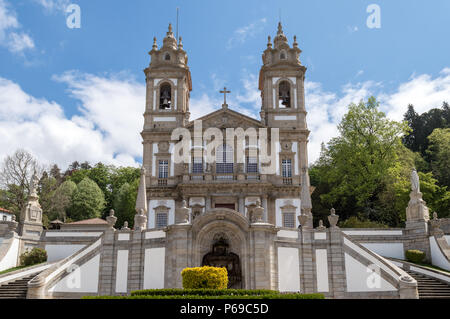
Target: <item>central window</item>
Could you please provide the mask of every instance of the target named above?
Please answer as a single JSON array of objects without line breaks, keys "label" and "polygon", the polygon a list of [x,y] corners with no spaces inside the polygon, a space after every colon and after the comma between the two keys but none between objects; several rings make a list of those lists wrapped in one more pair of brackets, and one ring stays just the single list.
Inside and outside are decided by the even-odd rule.
[{"label": "central window", "polygon": [[258,173],[258,168],[257,159],[256,157],[252,157],[248,156],[247,158],[246,165],[247,165],[246,169],[247,173]]},{"label": "central window", "polygon": [[216,148],[216,173],[219,174],[232,174],[233,172],[233,160],[234,154],[233,149],[230,145],[222,144]]}]

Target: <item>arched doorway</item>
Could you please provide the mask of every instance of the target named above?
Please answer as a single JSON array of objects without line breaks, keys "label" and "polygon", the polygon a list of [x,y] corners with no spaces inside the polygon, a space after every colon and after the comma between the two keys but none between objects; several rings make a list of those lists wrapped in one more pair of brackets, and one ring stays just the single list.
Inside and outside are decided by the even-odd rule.
[{"label": "arched doorway", "polygon": [[249,220],[236,211],[225,208],[214,208],[195,218],[192,225],[192,251],[193,253],[192,266],[197,267],[203,265],[212,265],[225,266],[233,277],[230,281],[230,287],[246,289],[250,288],[250,277],[249,250],[248,246],[249,224]]}]

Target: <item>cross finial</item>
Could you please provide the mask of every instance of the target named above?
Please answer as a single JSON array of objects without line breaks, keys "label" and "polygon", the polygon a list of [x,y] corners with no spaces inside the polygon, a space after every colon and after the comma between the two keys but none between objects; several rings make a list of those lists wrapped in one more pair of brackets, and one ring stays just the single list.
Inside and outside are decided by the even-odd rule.
[{"label": "cross finial", "polygon": [[224,89],[219,92],[224,94],[224,102],[222,106],[225,107],[227,107],[228,106],[226,102],[226,95],[227,93],[231,93],[232,92],[226,89],[228,88],[224,87]]}]

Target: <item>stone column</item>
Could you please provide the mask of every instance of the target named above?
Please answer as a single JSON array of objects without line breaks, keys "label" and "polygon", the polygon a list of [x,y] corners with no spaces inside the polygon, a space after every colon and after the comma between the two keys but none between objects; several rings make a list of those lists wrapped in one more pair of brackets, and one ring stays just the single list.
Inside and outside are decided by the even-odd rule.
[{"label": "stone column", "polygon": [[245,199],[244,195],[240,194],[242,195],[239,195],[239,211],[244,217],[245,215]]},{"label": "stone column", "polygon": [[266,194],[262,196],[262,206],[264,209],[263,220],[264,222],[268,222],[268,194],[267,196]]},{"label": "stone column", "polygon": [[274,244],[276,233],[275,226],[267,223],[253,223],[250,227],[250,246],[254,259],[254,267],[252,267],[253,273],[250,273],[250,289],[276,289],[275,285],[276,281],[273,277],[276,272],[274,271],[275,265],[275,248]]},{"label": "stone column", "polygon": [[207,194],[206,199],[206,211],[210,210],[211,208],[211,198],[210,194]]},{"label": "stone column", "polygon": [[170,225],[167,229],[166,233],[168,246],[166,248],[166,281],[166,287],[175,288],[182,288],[182,282],[181,271],[190,265],[190,259],[191,253],[190,249],[191,242],[189,234],[191,228],[191,224],[178,224],[174,225]]}]

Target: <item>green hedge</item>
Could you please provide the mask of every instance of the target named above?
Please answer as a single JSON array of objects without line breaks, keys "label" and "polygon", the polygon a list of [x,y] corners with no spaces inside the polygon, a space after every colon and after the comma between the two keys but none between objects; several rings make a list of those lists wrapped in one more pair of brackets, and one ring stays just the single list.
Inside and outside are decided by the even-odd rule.
[{"label": "green hedge", "polygon": [[268,295],[279,294],[279,292],[274,290],[255,290],[233,289],[150,289],[146,290],[142,290],[132,291],[131,294],[133,296],[143,295],[154,296],[167,296],[165,295],[180,296],[192,295],[203,296],[219,296],[228,295],[232,296],[257,295]]},{"label": "green hedge", "polygon": [[86,296],[82,299],[324,299],[323,294],[267,294],[265,295],[220,295],[222,296],[200,295],[143,295],[121,296]]},{"label": "green hedge", "polygon": [[203,266],[203,267],[186,268],[181,271],[182,278],[182,282],[183,288],[188,289],[199,289],[203,288],[216,289],[226,289],[228,284],[228,273],[226,267],[218,267]]},{"label": "green hedge", "polygon": [[405,252],[405,256],[407,260],[413,263],[421,263],[424,261],[425,257],[425,253],[419,250],[408,250]]}]

